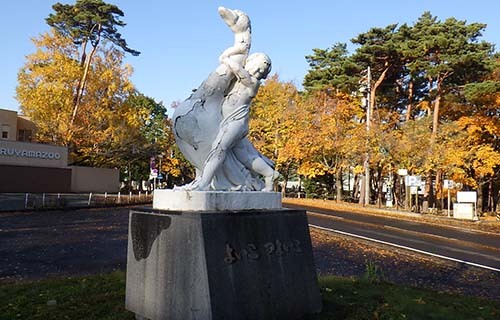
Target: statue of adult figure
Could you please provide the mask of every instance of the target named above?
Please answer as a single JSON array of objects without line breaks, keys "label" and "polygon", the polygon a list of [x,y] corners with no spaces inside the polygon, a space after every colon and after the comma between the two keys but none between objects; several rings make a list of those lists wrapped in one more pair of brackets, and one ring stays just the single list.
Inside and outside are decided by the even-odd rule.
[{"label": "statue of adult figure", "polygon": [[234,84],[230,92],[226,96],[222,105],[222,115],[223,119],[221,123],[216,137],[212,145],[212,149],[206,160],[200,177],[192,186],[194,190],[210,190],[210,185],[219,168],[223,165],[228,156],[228,152],[231,151],[238,161],[242,163],[246,168],[265,177],[266,183],[263,191],[272,191],[272,184],[274,176],[274,169],[261,157],[252,153],[244,139],[248,133],[249,129],[249,123],[250,103],[257,93],[260,84],[260,80],[266,78],[271,68],[271,62],[268,56],[262,53],[256,53],[249,56],[244,67],[230,57],[224,57],[222,61],[236,76],[237,80]]},{"label": "statue of adult figure", "polygon": [[[256,190],[271,191],[273,181],[277,176],[272,162],[257,151],[246,137],[248,130],[249,106],[258,89],[261,80],[267,76],[271,67],[270,59],[265,54],[255,54],[248,57],[251,38],[251,29],[249,17],[239,10],[232,10],[220,7],[219,14],[234,33],[234,45],[223,52],[219,59],[221,63],[189,98],[180,104],[174,113],[174,130],[177,144],[185,156],[196,168],[196,179],[191,183],[180,188],[188,190],[241,190],[245,191]],[[258,176],[264,176],[265,184]]]}]

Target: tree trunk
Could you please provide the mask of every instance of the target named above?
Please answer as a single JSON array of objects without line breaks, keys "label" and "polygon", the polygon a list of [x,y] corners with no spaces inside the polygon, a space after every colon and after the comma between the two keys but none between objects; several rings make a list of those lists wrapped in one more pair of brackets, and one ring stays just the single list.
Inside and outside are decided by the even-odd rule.
[{"label": "tree trunk", "polygon": [[439,123],[439,110],[440,108],[441,96],[439,92],[434,102],[433,119],[432,131],[431,140],[431,146],[433,146],[435,142],[437,135]]},{"label": "tree trunk", "polygon": [[302,180],[300,175],[298,175],[298,184],[299,182],[297,197],[300,198],[301,198],[302,190]]},{"label": "tree trunk", "polygon": [[478,217],[482,215],[483,209],[483,190],[484,184],[479,184],[478,188],[477,189],[477,197],[476,212]]},{"label": "tree trunk", "polygon": [[493,189],[493,182],[491,179],[488,184],[487,198],[487,200],[488,198],[486,207],[488,212],[494,212]]},{"label": "tree trunk", "polygon": [[408,122],[412,119],[411,114],[413,112],[412,108],[413,102],[413,93],[414,85],[413,80],[410,80],[408,86],[408,102],[406,114],[406,122]]},{"label": "tree trunk", "polygon": [[342,201],[343,195],[342,196],[343,191],[343,187],[342,172],[341,168],[338,168],[336,172],[335,182],[336,186],[336,202]]},{"label": "tree trunk", "polygon": [[500,214],[500,207],[499,203],[500,195],[500,189],[497,189],[496,193],[495,191],[494,202],[494,211]]},{"label": "tree trunk", "polygon": [[360,175],[355,173],[354,182],[352,193],[352,198],[353,200],[358,199],[359,204],[363,204],[363,202],[361,202],[361,195],[363,194],[362,189],[362,184],[360,184]]},{"label": "tree trunk", "polygon": [[84,70],[78,86],[75,98],[73,110],[72,115],[70,122],[70,127],[72,127],[74,123],[81,101],[85,87],[92,59],[96,51],[97,47],[93,47],[92,51],[91,52],[88,56],[85,62],[84,66]]},{"label": "tree trunk", "polygon": [[[367,131],[369,134],[371,125],[376,99],[376,93],[379,86],[381,85],[385,78],[387,73],[390,68],[390,64],[386,61],[384,66],[385,68],[380,75],[372,87],[371,84],[371,77],[370,68],[368,68],[368,82],[370,96],[369,99],[369,103],[367,107]],[[362,184],[359,202],[361,205],[369,204],[371,199],[370,198],[371,193],[370,178],[371,178],[369,164],[370,155],[367,151],[364,166],[365,170],[363,179]]]},{"label": "tree trunk", "polygon": [[[87,55],[83,51],[81,64],[82,63],[84,64],[84,68],[82,76],[79,81],[74,99],[74,103],[71,117],[69,127],[67,138],[67,145],[69,145],[72,139],[74,132],[74,124],[78,110],[80,106],[88,75],[92,59],[97,49],[97,47],[100,41],[100,34],[102,26],[99,24],[94,25],[92,29],[96,27],[98,28],[98,36],[96,41],[92,45],[92,49],[89,55]],[[87,42],[85,40],[84,45],[84,51],[86,46]]]},{"label": "tree trunk", "polygon": [[393,191],[396,208],[397,209],[399,209],[402,197],[401,187],[402,188],[400,181],[400,176],[396,174],[394,174],[393,183]]},{"label": "tree trunk", "polygon": [[[435,182],[436,190],[435,195],[436,193],[436,202],[438,209],[442,210],[443,208],[442,202],[443,198],[443,194],[442,175],[442,170],[440,169],[438,169],[436,174],[436,178]],[[439,200],[440,200],[442,201],[438,201]]]},{"label": "tree trunk", "polygon": [[[437,137],[439,122],[439,113],[442,91],[442,84],[443,78],[438,77],[437,81],[436,92],[436,97],[434,101],[433,116],[432,131],[430,141],[430,153],[434,149],[435,143]],[[429,207],[435,207],[434,198],[434,191],[432,187],[432,180],[433,176],[431,172],[429,171],[426,177],[426,184],[424,196],[423,207],[423,211],[427,211]],[[430,85],[432,88],[432,78],[430,81]]]},{"label": "tree trunk", "polygon": [[492,212],[499,212],[500,214],[500,207],[498,204],[500,196],[500,185],[497,183],[493,183],[492,190],[492,199],[493,203]]},{"label": "tree trunk", "polygon": [[[385,78],[387,73],[390,68],[390,66],[388,62],[385,63],[385,68],[371,89],[370,102],[370,103],[369,107],[373,110],[374,110],[376,98],[376,90],[377,92],[379,86],[381,85]],[[370,113],[373,114],[373,112]]]},{"label": "tree trunk", "polygon": [[[428,212],[429,208],[433,208],[435,204],[434,201],[434,190],[432,186],[433,178],[434,178],[433,174],[429,171],[426,176],[424,194],[422,206],[422,212]],[[418,191],[417,193],[417,200],[418,198]]]},{"label": "tree trunk", "polygon": [[364,206],[365,204],[365,189],[367,186],[366,176],[364,175],[362,175],[360,179],[361,179],[361,181],[359,191],[359,200],[358,202],[359,204]]},{"label": "tree trunk", "polygon": [[378,166],[377,171],[377,204],[379,208],[382,206],[382,192],[383,186],[382,171],[382,167],[380,166]]},{"label": "tree trunk", "polygon": [[[285,197],[286,191],[286,186],[288,181],[290,168],[290,164],[287,164],[286,168],[285,169],[283,175],[282,173],[283,179],[283,186],[281,191],[282,195],[282,197]],[[277,186],[275,184],[275,191]],[[275,180],[275,183],[277,183],[277,180]],[[300,188],[300,183],[299,186]],[[299,180],[300,182],[300,179]]]}]

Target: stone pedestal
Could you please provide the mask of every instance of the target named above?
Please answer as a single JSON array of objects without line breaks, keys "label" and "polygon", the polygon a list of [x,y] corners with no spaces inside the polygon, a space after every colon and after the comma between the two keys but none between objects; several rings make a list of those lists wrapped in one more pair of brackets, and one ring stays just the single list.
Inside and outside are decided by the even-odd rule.
[{"label": "stone pedestal", "polygon": [[127,272],[126,308],[140,317],[154,320],[165,319],[231,319],[296,319],[306,314],[320,312],[321,302],[305,211],[288,209],[225,211],[168,211],[152,209],[139,211],[130,211]]},{"label": "stone pedestal", "polygon": [[153,197],[153,209],[176,211],[213,211],[242,210],[273,209],[282,209],[281,193],[275,192],[265,192],[253,191],[249,192],[227,191],[192,191],[164,189],[155,189]]}]

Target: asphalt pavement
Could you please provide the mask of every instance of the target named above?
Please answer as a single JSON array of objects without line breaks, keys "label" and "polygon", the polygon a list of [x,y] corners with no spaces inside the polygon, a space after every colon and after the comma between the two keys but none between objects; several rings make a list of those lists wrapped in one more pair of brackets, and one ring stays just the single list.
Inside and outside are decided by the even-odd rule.
[{"label": "asphalt pavement", "polygon": [[117,270],[125,270],[128,227],[128,216],[130,208],[126,207],[111,208],[82,209],[0,213],[0,281],[31,279],[37,279],[49,277],[70,276],[92,274]]},{"label": "asphalt pavement", "polygon": [[497,269],[500,273],[500,235],[488,232],[438,224],[432,224],[389,217],[336,210],[314,208],[287,204],[286,206],[296,208],[302,207],[308,211],[309,224],[343,233],[395,245],[399,247],[443,257],[488,268]]},{"label": "asphalt pavement", "polygon": [[[80,276],[126,269],[127,243],[129,207],[57,210],[22,212],[0,212],[0,283],[24,280],[33,280],[51,277]],[[426,258],[420,254],[370,241],[338,233],[318,231],[311,231],[316,266],[319,274],[332,274],[344,276],[361,276],[365,269],[367,260],[376,262],[389,275],[388,280],[397,283],[423,286],[447,291],[464,293],[498,299],[500,272],[483,269],[458,262],[453,262],[434,257]],[[453,228],[445,228],[417,222],[362,215],[351,212],[333,212],[326,210],[321,215],[309,214],[309,223],[333,230],[344,229],[345,233],[360,234],[366,238],[379,238],[389,242],[399,241],[409,247],[418,247],[430,251],[437,249],[448,255],[467,255],[462,257],[495,267],[499,267],[498,235]]]}]

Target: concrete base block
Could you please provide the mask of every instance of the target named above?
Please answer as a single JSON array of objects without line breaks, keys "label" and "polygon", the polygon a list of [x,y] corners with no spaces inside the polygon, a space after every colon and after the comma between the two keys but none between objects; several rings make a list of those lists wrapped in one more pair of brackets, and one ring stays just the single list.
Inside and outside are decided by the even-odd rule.
[{"label": "concrete base block", "polygon": [[126,308],[141,317],[152,320],[169,319],[296,319],[308,314],[321,311],[321,301],[313,259],[308,226],[305,211],[282,209],[278,210],[209,212],[179,212],[151,210],[130,211],[126,293]]},{"label": "concrete base block", "polygon": [[186,211],[214,211],[268,209],[282,209],[281,193],[275,192],[244,192],[236,191],[232,192],[228,191],[194,191],[163,189],[155,189],[153,196],[153,209],[163,210]]}]

